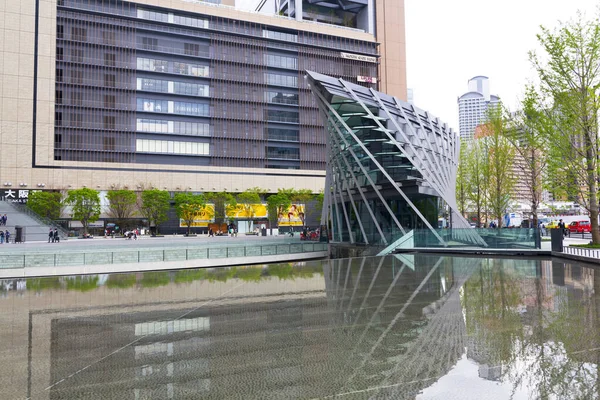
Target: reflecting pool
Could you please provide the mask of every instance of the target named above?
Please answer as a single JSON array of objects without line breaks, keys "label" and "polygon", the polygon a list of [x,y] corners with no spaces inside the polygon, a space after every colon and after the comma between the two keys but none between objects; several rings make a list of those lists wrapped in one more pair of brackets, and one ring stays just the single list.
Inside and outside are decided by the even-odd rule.
[{"label": "reflecting pool", "polygon": [[546,260],[472,258],[420,255],[404,255],[241,267],[12,280],[0,280],[0,388],[3,399],[421,399],[463,399],[600,398],[600,271],[580,265]]}]

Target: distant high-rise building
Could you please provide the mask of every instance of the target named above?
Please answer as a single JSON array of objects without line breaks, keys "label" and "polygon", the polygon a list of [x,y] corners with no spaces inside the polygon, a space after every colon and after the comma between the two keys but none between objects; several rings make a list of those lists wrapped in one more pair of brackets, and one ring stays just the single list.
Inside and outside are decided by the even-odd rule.
[{"label": "distant high-rise building", "polygon": [[472,78],[468,82],[468,91],[458,98],[459,118],[459,130],[461,139],[473,140],[476,126],[486,121],[485,120],[486,112],[491,105],[498,105],[500,101],[499,97],[494,95],[490,95],[489,82],[488,77],[482,76],[477,76]]},{"label": "distant high-rise building", "polygon": [[412,88],[408,88],[407,91],[407,102],[411,104],[414,104],[414,90]]}]

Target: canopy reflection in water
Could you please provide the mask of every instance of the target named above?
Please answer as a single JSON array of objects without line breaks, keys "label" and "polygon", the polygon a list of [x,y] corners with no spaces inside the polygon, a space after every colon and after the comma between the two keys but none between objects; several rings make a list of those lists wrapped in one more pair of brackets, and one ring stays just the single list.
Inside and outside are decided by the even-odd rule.
[{"label": "canopy reflection in water", "polygon": [[466,258],[419,255],[405,255],[244,267],[1,281],[0,336],[3,362],[0,366],[0,380],[5,398],[60,399],[91,398],[111,399],[226,398],[260,399],[365,398],[473,398],[576,398],[598,398],[600,274],[583,266],[541,260]]}]

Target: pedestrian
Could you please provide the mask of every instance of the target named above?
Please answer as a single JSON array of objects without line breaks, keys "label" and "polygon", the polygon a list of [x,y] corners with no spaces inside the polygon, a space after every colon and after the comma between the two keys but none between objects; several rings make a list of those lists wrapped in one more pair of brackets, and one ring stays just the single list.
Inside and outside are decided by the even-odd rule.
[{"label": "pedestrian", "polygon": [[0,232],[0,244],[4,243],[4,233],[1,229]]},{"label": "pedestrian", "polygon": [[210,227],[208,231],[208,237],[214,237],[214,233],[212,227]]},{"label": "pedestrian", "polygon": [[6,230],[5,233],[5,237],[6,243],[9,243],[10,235],[10,234],[9,230]]},{"label": "pedestrian", "polygon": [[48,243],[52,242],[53,244],[54,240],[54,236],[52,228],[50,228],[48,236]]},{"label": "pedestrian", "polygon": [[55,228],[53,234],[53,242],[58,243],[60,242],[60,239],[59,234],[57,228]]},{"label": "pedestrian", "polygon": [[2,218],[3,222],[3,225],[6,226],[7,222],[7,214],[4,214]]}]

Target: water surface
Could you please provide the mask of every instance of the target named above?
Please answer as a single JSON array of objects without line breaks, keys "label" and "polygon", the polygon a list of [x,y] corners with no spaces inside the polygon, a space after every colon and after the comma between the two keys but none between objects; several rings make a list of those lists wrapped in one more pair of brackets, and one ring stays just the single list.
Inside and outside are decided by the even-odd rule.
[{"label": "water surface", "polygon": [[0,385],[3,399],[289,399],[461,399],[600,398],[600,273],[586,266],[539,260],[418,256],[366,258],[230,268],[29,279],[0,281]]}]

